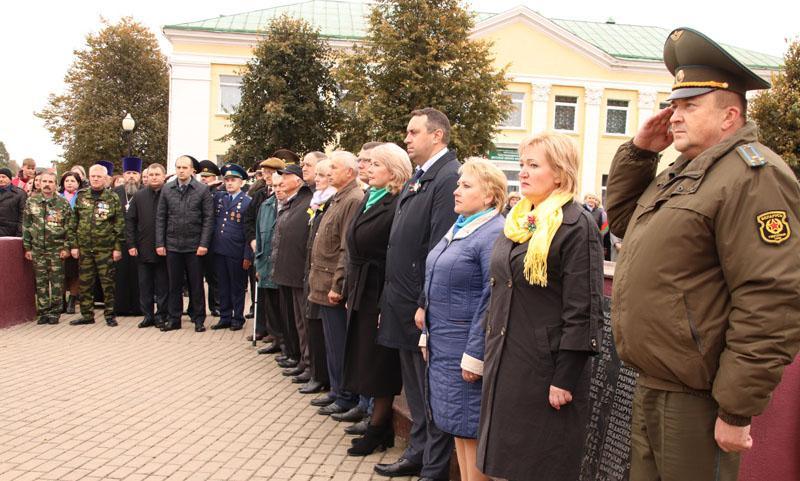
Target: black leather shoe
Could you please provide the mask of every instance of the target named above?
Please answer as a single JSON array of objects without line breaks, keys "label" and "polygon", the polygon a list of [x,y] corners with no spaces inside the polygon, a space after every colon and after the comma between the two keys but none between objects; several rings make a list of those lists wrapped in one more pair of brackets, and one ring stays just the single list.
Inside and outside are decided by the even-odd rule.
[{"label": "black leather shoe", "polygon": [[284,369],[282,373],[283,376],[287,377],[298,376],[305,372],[305,368],[298,365],[297,367]]},{"label": "black leather shoe", "polygon": [[[255,341],[260,341],[263,339],[263,335],[261,334],[256,334],[255,339]],[[253,340],[253,335],[248,335],[246,339],[248,342],[252,342],[254,339]]]},{"label": "black leather shoe", "polygon": [[156,325],[154,320],[145,318],[138,324],[138,328],[145,328],[152,327]]},{"label": "black leather shoe", "polygon": [[324,407],[334,404],[335,399],[329,396],[325,395],[311,400],[310,405],[317,407]]},{"label": "black leather shoe", "polygon": [[295,384],[304,384],[310,381],[311,379],[311,375],[310,371],[306,368],[301,374],[297,375],[292,378],[292,383]]},{"label": "black leather shoe", "polygon": [[274,357],[274,360],[278,363],[282,362],[290,358],[283,354],[279,354]]},{"label": "black leather shoe", "polygon": [[338,422],[358,422],[362,420],[366,414],[359,406],[356,406],[351,409],[343,413],[337,414],[332,414],[330,418]]},{"label": "black leather shoe", "polygon": [[107,326],[111,327],[115,327],[119,325],[118,324],[115,318],[107,318],[106,321]]},{"label": "black leather shoe", "polygon": [[159,329],[163,332],[166,332],[176,330],[180,330],[181,328],[180,324],[176,324],[166,323]]},{"label": "black leather shoe", "polygon": [[395,463],[387,464],[376,464],[374,470],[377,474],[388,477],[413,476],[419,476],[422,466],[407,460],[404,458],[400,458]]},{"label": "black leather shoe", "polygon": [[273,343],[266,346],[259,349],[258,349],[257,353],[260,354],[271,354],[275,353],[280,352],[280,346]]},{"label": "black leather shoe", "polygon": [[334,402],[326,406],[320,408],[317,413],[321,415],[331,415],[337,413],[343,413],[348,411],[348,409],[339,405]]},{"label": "black leather shoe", "polygon": [[231,324],[227,323],[219,322],[217,323],[212,325],[211,328],[213,330],[227,329],[231,327]]},{"label": "black leather shoe", "polygon": [[347,450],[347,454],[351,456],[366,456],[373,453],[376,450],[383,451],[394,446],[394,432],[391,423],[384,426],[368,426],[367,430],[364,436],[355,440],[352,444],[352,447]]},{"label": "black leather shoe", "polygon": [[206,330],[205,326],[202,324],[197,324],[196,323],[194,331],[198,333],[205,332]]},{"label": "black leather shoe", "polygon": [[299,394],[310,394],[319,393],[324,391],[329,388],[319,381],[311,380],[298,390]]},{"label": "black leather shoe", "polygon": [[287,358],[286,360],[279,362],[278,361],[278,366],[282,367],[283,368],[296,368],[299,363],[299,361],[291,358]]},{"label": "black leather shoe", "polygon": [[241,325],[231,325],[229,329],[231,330],[229,331],[238,331],[243,329],[243,326]]},{"label": "black leather shoe", "polygon": [[50,316],[48,320],[50,325],[55,325],[59,323],[59,317],[61,316]]},{"label": "black leather shoe", "polygon": [[345,427],[344,430],[345,434],[363,436],[366,432],[367,427],[369,424],[369,417],[365,417],[363,420],[355,424]]},{"label": "black leather shoe", "polygon": [[217,309],[213,309],[210,311],[210,315],[213,317],[220,317],[220,311]]},{"label": "black leather shoe", "polygon": [[40,316],[37,320],[37,325],[44,325],[49,324],[49,318],[46,316]]},{"label": "black leather shoe", "polygon": [[92,319],[87,319],[81,318],[79,319],[71,320],[69,324],[75,326],[79,325],[83,325],[94,324],[96,320]]}]

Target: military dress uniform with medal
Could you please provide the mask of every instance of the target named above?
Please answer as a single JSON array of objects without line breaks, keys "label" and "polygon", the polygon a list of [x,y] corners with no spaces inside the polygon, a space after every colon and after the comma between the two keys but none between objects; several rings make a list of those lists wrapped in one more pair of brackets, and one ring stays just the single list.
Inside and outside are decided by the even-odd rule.
[{"label": "military dress uniform with medal", "polygon": [[215,192],[213,198],[215,223],[211,249],[214,254],[214,263],[218,284],[220,319],[211,329],[223,329],[240,330],[245,323],[244,312],[244,305],[247,282],[247,271],[252,264],[253,254],[249,244],[245,241],[244,214],[250,206],[251,200],[240,188],[247,175],[246,171],[238,164],[228,163],[223,166],[221,170],[227,190]]},{"label": "military dress uniform with medal", "polygon": [[[785,367],[793,361],[800,347],[800,295],[800,260],[797,236],[792,233],[800,217],[800,187],[791,169],[780,157],[758,141],[756,125],[746,119],[746,91],[769,88],[771,84],[748,69],[716,43],[695,30],[684,28],[672,31],[664,46],[664,63],[676,79],[669,99],[673,104],[646,121],[633,139],[619,147],[609,174],[606,205],[612,233],[625,239],[615,272],[612,311],[613,336],[620,359],[639,373],[633,402],[630,481],[666,481],[737,480],[740,452],[763,440],[753,440],[748,429],[752,417],[763,413]],[[673,143],[681,155],[667,168],[656,176],[660,152]]]}]

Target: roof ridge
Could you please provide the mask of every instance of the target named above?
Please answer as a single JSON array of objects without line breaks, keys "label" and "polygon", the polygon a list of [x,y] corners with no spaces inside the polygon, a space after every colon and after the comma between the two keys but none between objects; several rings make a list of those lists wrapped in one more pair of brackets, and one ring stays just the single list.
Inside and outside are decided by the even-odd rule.
[{"label": "roof ridge", "polygon": [[625,23],[620,23],[615,21],[612,23],[605,21],[581,20],[575,19],[571,19],[551,17],[543,17],[553,21],[565,21],[583,23],[588,23],[601,25],[615,25],[636,27],[649,28],[655,28],[667,31],[665,27],[654,25],[644,25]]},{"label": "roof ridge", "polygon": [[200,23],[215,20],[222,18],[243,15],[248,15],[253,13],[300,5],[322,1],[326,3],[368,4],[373,4],[377,2],[370,0],[302,0],[300,1],[270,6],[270,7],[229,14],[223,14],[213,17],[186,22],[170,24],[165,25],[165,27],[183,26],[187,25]]}]

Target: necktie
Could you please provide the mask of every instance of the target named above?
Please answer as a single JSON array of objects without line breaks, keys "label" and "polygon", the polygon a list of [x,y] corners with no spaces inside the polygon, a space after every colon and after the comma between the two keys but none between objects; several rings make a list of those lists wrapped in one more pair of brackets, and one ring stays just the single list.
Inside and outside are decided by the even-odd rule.
[{"label": "necktie", "polygon": [[417,170],[412,178],[412,184],[419,180],[424,174],[425,171],[420,168],[421,169],[417,169]]}]

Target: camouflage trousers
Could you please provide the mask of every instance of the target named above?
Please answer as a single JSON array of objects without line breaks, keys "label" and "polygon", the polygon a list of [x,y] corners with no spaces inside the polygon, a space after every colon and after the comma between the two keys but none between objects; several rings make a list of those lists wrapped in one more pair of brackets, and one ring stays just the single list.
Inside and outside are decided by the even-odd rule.
[{"label": "camouflage trousers", "polygon": [[62,311],[62,307],[64,291],[64,262],[59,256],[59,249],[49,251],[34,249],[32,253],[36,292],[36,311],[38,317],[53,317],[58,318]]},{"label": "camouflage trousers", "polygon": [[104,315],[106,320],[114,317],[114,311],[115,299],[114,295],[115,283],[115,264],[113,260],[111,251],[97,251],[91,252],[81,248],[79,260],[79,275],[80,309],[82,318],[94,320],[94,298],[93,291],[95,284],[95,279],[99,279],[104,298]]}]

